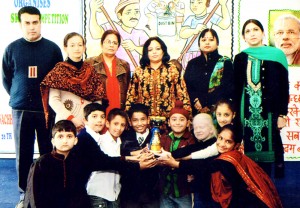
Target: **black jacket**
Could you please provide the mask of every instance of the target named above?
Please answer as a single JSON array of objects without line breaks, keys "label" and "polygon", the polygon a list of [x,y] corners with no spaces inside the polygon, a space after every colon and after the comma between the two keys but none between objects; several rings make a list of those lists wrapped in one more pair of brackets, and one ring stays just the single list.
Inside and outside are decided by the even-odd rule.
[{"label": "black jacket", "polygon": [[89,206],[89,202],[85,186],[90,173],[81,158],[76,155],[74,151],[71,151],[66,159],[61,155],[54,151],[38,158],[36,162],[32,164],[29,174],[27,187],[25,196],[24,207],[39,208],[50,208],[54,207],[59,208],[85,208]]},{"label": "black jacket", "polygon": [[207,61],[204,56],[205,55],[201,55],[189,61],[185,71],[184,78],[187,88],[190,99],[193,112],[193,115],[197,114],[197,110],[194,107],[194,102],[197,97],[202,105],[202,107],[206,107],[211,108],[211,106],[215,104],[219,99],[224,98],[228,99],[233,97],[234,88],[233,77],[233,66],[231,60],[226,60],[224,63],[224,68],[220,86],[219,86],[213,91],[209,93],[209,86],[210,78],[215,66],[218,61],[222,56],[218,54],[218,49],[213,52],[207,54]]},{"label": "black jacket", "polygon": [[[158,200],[158,192],[156,191],[158,180],[158,167],[153,167],[155,168],[148,169],[141,171],[137,175],[129,174],[123,174],[121,178],[122,189],[121,190],[121,197],[127,199],[135,199],[137,202],[141,197],[146,196],[151,200]],[[131,128],[130,130],[124,132],[121,137],[122,142],[121,147],[121,155],[125,156],[130,154],[130,152],[141,149],[145,147],[150,143],[151,135],[151,131],[141,146],[139,144],[137,140],[137,136],[135,131]]]}]

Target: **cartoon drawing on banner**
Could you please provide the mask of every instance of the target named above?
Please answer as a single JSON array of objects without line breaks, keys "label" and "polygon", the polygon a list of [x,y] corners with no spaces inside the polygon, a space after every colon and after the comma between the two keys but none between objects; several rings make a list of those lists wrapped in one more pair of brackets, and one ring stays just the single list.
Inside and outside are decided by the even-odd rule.
[{"label": "cartoon drawing on banner", "polygon": [[285,54],[287,58],[289,65],[300,65],[300,12],[298,11],[285,10],[281,11],[275,10],[277,11],[270,11],[270,24],[272,28],[270,34],[271,45],[272,43],[275,47],[280,48]]},{"label": "cartoon drawing on banner", "polygon": [[155,28],[153,22],[155,22],[156,18],[157,18],[160,16],[164,16],[165,13],[167,17],[167,13],[165,12],[167,5],[165,1],[161,0],[151,0],[150,2],[144,10],[145,15],[147,18],[147,23],[145,26],[149,31],[153,30]]},{"label": "cartoon drawing on banner", "polygon": [[157,0],[152,0],[147,6],[144,11],[145,14],[147,18],[147,23],[145,26],[149,31],[149,33],[154,34],[158,34],[156,35],[161,37],[166,36],[173,37],[171,36],[176,36],[176,41],[180,40],[179,35],[180,30],[184,19],[185,8],[185,4],[181,1],[180,0],[176,0],[170,1],[167,3],[165,1]]},{"label": "cartoon drawing on banner", "polygon": [[[192,58],[200,54],[198,43],[198,37],[203,28],[213,27],[221,37],[227,37],[231,35],[230,25],[231,15],[232,2],[227,0],[206,0],[203,2],[192,0],[188,1],[178,0],[121,0],[117,1],[99,0],[86,0],[85,7],[87,24],[86,28],[87,34],[87,57],[98,55],[101,49],[98,41],[101,37],[104,31],[108,29],[114,29],[118,30],[123,39],[117,55],[130,63],[132,73],[138,64],[141,57],[143,44],[149,37],[158,36],[165,42],[170,52],[171,59],[178,59],[179,63],[183,59],[183,69],[185,69],[186,63]],[[221,43],[220,50],[222,54],[231,57],[231,51],[232,39],[225,38],[221,38]],[[190,51],[194,51],[194,55],[190,57]],[[194,35],[195,39],[191,41]]]},{"label": "cartoon drawing on banner", "polygon": [[[230,25],[230,14],[227,5],[227,0],[219,0],[217,4],[214,7],[212,11],[208,12],[208,7],[210,7],[211,2],[210,0],[202,1],[194,0],[190,0],[190,8],[193,13],[193,15],[188,16],[184,22],[180,31],[180,36],[182,39],[186,39],[186,43],[184,47],[178,60],[182,62],[183,68],[185,68],[189,60],[196,57],[200,55],[198,44],[198,38],[201,31],[207,28],[211,28],[215,25],[224,30],[228,29]],[[221,14],[215,13],[220,5],[221,9]]]},{"label": "cartoon drawing on banner", "polygon": [[179,0],[174,0],[170,2],[169,3],[170,10],[174,12],[175,13],[175,17],[176,35],[176,39],[174,40],[178,41],[180,40],[180,36],[179,36],[182,25],[184,20],[185,6],[184,2]]},{"label": "cartoon drawing on banner", "polygon": [[[118,22],[114,21],[104,7],[104,0],[90,0],[90,15],[89,30],[93,39],[100,39],[104,32],[109,29],[117,30],[121,34],[122,40],[121,45],[116,55],[123,58],[125,60],[130,64],[131,71],[133,71],[138,65],[144,42],[148,39],[147,33],[142,29],[136,29],[136,27],[139,22],[141,14],[140,13],[140,7],[139,0],[120,0],[118,4],[115,8],[115,12],[118,18]],[[106,22],[102,22],[98,25],[96,13],[101,13],[105,16]]]}]

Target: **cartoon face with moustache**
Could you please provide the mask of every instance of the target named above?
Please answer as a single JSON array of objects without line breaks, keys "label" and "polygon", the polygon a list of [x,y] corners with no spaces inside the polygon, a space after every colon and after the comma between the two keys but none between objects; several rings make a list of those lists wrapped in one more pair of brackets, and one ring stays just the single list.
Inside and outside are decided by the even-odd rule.
[{"label": "cartoon face with moustache", "polygon": [[122,23],[122,27],[124,26],[128,28],[132,28],[136,27],[139,21],[141,15],[140,13],[140,9],[139,4],[135,3],[131,4],[130,4],[126,6],[125,6],[123,10],[119,10],[121,11],[117,14],[118,18],[121,22]]}]

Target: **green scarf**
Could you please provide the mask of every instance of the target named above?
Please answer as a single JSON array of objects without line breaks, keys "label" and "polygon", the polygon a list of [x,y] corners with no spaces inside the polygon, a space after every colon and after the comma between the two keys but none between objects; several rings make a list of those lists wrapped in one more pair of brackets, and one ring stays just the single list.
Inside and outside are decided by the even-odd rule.
[{"label": "green scarf", "polygon": [[288,70],[288,63],[285,55],[282,50],[278,49],[274,47],[266,46],[263,46],[259,47],[250,47],[242,51],[243,52],[253,57],[261,60],[265,60],[277,62],[281,64]]},{"label": "green scarf", "polygon": [[180,138],[175,137],[174,133],[172,132],[170,133],[169,134],[169,135],[172,140],[172,142],[170,146],[170,152],[172,152],[178,149],[179,144],[181,140]]},{"label": "green scarf", "polygon": [[221,85],[221,80],[223,76],[224,66],[224,62],[227,60],[231,60],[227,57],[226,56],[219,58],[217,62],[211,75],[209,83],[209,87],[208,92],[210,93],[214,91],[217,87]]}]

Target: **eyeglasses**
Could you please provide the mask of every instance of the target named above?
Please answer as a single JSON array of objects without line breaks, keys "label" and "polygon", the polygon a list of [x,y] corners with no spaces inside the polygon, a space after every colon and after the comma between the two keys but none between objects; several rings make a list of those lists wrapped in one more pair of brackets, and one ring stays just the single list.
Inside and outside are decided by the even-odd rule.
[{"label": "eyeglasses", "polygon": [[274,34],[276,38],[281,38],[285,33],[287,37],[288,36],[291,38],[299,38],[299,33],[293,30],[289,30],[285,31],[283,30],[278,30],[280,31],[276,31],[275,34]]},{"label": "eyeglasses", "polygon": [[116,41],[107,40],[103,42],[106,43],[104,44],[110,45],[113,44],[111,45],[117,46],[118,44],[118,42]]}]

